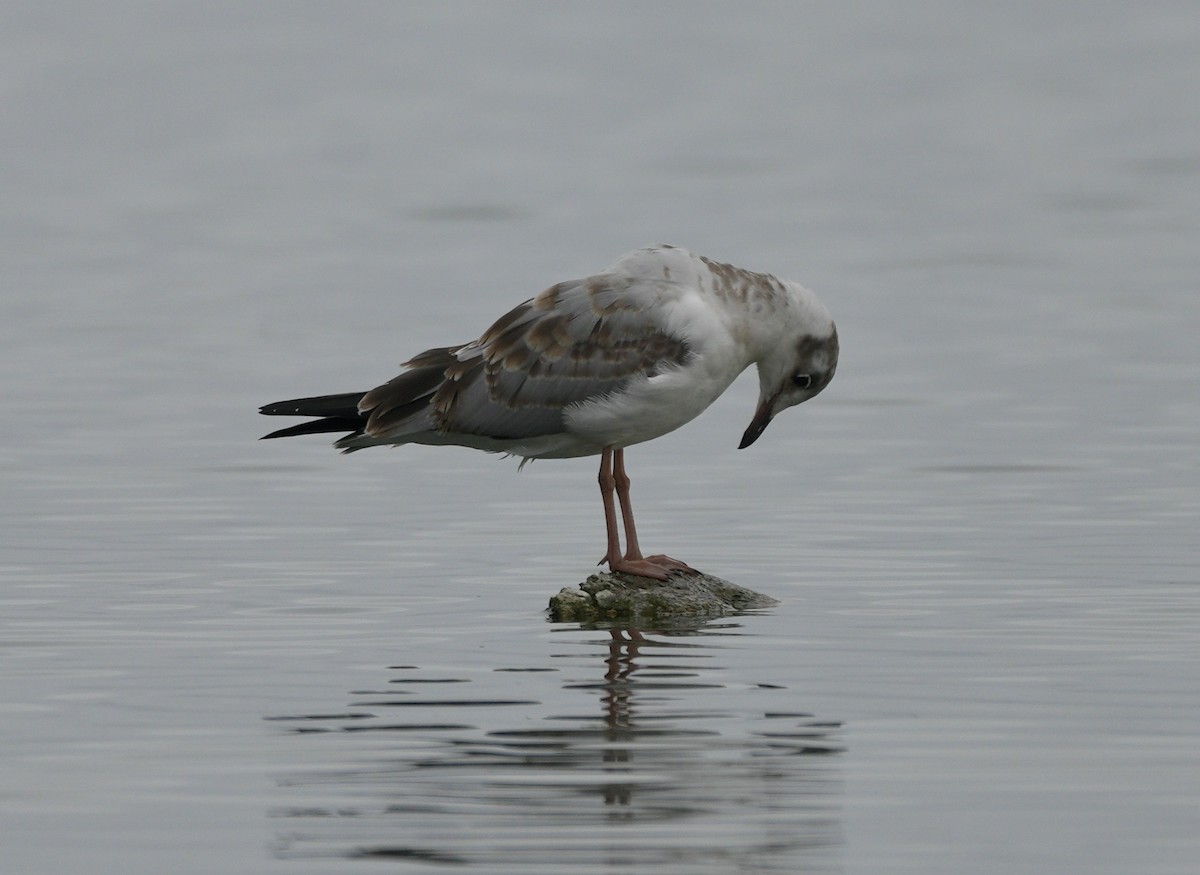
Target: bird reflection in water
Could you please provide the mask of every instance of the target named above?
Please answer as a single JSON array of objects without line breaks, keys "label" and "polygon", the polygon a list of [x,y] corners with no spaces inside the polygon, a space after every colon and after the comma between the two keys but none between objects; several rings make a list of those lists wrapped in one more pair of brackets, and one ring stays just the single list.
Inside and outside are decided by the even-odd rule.
[{"label": "bird reflection in water", "polygon": [[[601,698],[608,728],[608,736],[611,746],[605,748],[603,758],[605,764],[627,763],[629,759],[629,750],[616,744],[629,738],[632,719],[630,680],[637,669],[638,649],[644,638],[639,630],[610,629],[611,641],[606,659],[605,688]],[[609,785],[604,788],[604,800],[606,804],[629,804],[631,792],[630,786],[622,783]]]},{"label": "bird reflection in water", "polygon": [[697,873],[780,866],[814,870],[842,840],[836,802],[840,792],[840,725],[789,707],[794,695],[777,685],[739,681],[740,669],[713,664],[748,636],[735,621],[672,630],[554,628],[552,665],[446,670],[398,667],[386,690],[357,692],[349,710],[275,719],[302,733],[338,733],[318,750],[304,753],[328,757],[325,765],[284,780],[296,800],[275,813],[288,824],[276,847],[280,857],[369,857],[483,865],[491,872],[523,871],[555,862],[563,872],[638,871],[643,867],[684,864]]}]

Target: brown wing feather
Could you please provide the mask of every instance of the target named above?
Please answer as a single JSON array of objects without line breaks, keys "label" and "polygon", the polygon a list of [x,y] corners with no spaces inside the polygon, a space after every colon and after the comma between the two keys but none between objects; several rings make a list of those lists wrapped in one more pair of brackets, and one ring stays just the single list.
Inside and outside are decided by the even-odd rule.
[{"label": "brown wing feather", "polygon": [[371,414],[365,432],[375,438],[399,437],[423,431],[480,435],[503,439],[517,439],[562,433],[565,407],[616,391],[630,380],[652,375],[665,367],[681,364],[689,355],[688,345],[648,318],[649,296],[634,297],[618,278],[601,276],[555,285],[500,317],[478,340],[465,346],[429,350],[409,361],[407,372],[365,395],[359,408]]},{"label": "brown wing feather", "polygon": [[404,364],[408,369],[388,382],[366,393],[359,402],[359,410],[369,415],[364,431],[370,436],[381,436],[398,429],[412,425],[420,425],[412,420],[424,417],[426,428],[433,426],[428,419],[429,400],[446,380],[447,369],[458,363],[454,353],[461,347],[429,349]]}]

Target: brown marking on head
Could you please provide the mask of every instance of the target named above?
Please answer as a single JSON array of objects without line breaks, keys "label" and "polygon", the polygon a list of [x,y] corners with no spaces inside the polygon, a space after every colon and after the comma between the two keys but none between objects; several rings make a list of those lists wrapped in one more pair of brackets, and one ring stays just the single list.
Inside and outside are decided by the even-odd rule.
[{"label": "brown marking on head", "polygon": [[745,304],[760,301],[769,301],[774,302],[782,299],[786,294],[783,284],[775,277],[769,274],[753,272],[727,264],[714,261],[703,256],[697,256],[709,269],[713,276],[714,292],[723,300]]},{"label": "brown marking on head", "polygon": [[836,371],[839,352],[839,341],[836,326],[829,337],[818,337],[811,335],[805,335],[799,338],[796,343],[796,362],[810,361],[819,353],[824,352],[828,365],[821,371],[811,389],[814,394],[821,391],[832,379]]}]

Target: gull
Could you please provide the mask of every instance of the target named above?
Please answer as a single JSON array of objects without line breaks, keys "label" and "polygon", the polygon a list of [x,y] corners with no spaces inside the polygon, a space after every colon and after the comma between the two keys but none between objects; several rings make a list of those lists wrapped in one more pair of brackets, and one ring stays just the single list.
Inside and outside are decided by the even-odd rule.
[{"label": "gull", "polygon": [[[817,396],[834,377],[839,351],[838,335],[829,311],[811,291],[791,281],[721,263],[677,247],[659,244],[629,253],[596,275],[557,283],[509,311],[473,342],[423,351],[402,365],[402,374],[371,390],[282,401],[261,407],[261,414],[317,417],[265,435],[263,439],[347,431],[334,445],[347,453],[377,445],[456,445],[521,457],[523,461],[600,455],[599,482],[605,517],[607,550],[600,561],[614,571],[665,581],[674,572],[697,573],[690,565],[664,555],[643,555],[637,537],[624,458],[625,448],[671,433],[704,412],[752,363],[758,367],[759,401],[738,448],[755,443],[778,412]],[[625,549],[621,550],[617,505],[623,522]]]}]

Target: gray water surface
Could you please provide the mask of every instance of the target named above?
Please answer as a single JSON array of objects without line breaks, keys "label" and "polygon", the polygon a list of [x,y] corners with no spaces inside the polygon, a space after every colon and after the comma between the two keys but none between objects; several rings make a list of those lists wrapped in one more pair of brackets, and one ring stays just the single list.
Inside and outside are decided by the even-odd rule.
[{"label": "gray water surface", "polygon": [[[917,3],[848,7],[799,4],[355,4],[9,4],[0,15],[4,157],[0,171],[0,870],[6,872],[903,872],[1192,873],[1200,853],[1200,393],[1200,121],[1200,17],[1190,4]],[[598,270],[626,250],[660,240],[807,283],[836,314],[843,351],[837,378],[821,397],[780,417],[751,450],[734,449],[753,411],[756,379],[748,373],[697,422],[628,454],[643,545],[782,600],[772,611],[682,629],[607,630],[546,622],[545,599],[588,575],[604,547],[594,459],[517,465],[466,450],[411,447],[338,456],[321,437],[263,443],[258,406],[284,397],[371,388],[422,348],[465,341],[545,285]]]}]

